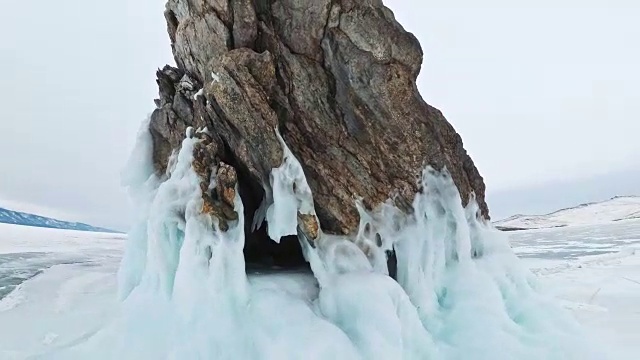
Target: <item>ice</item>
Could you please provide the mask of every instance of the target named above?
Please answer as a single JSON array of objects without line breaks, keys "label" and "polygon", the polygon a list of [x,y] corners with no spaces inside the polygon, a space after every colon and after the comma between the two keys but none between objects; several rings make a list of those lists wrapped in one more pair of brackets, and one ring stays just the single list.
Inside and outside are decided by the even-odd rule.
[{"label": "ice", "polygon": [[[472,354],[474,359],[515,358],[598,358],[594,353],[586,351],[579,327],[571,318],[532,287],[533,277],[520,265],[501,234],[476,218],[477,208],[473,200],[466,210],[461,207],[459,194],[447,172],[440,173],[427,169],[423,176],[424,193],[415,196],[413,217],[402,219],[387,205],[366,217],[370,227],[376,229],[385,243],[391,243],[396,252],[398,284],[386,277],[387,283],[381,283],[372,263],[364,263],[365,256],[358,258],[346,239],[331,239],[326,246],[320,240],[316,250],[306,245],[305,250],[320,284],[319,310],[349,335],[365,358],[465,358]],[[384,306],[386,295],[403,304],[403,297],[411,300],[412,307],[402,306],[404,317],[394,314],[394,306]],[[326,252],[325,248],[335,248],[345,246],[341,251]],[[388,316],[375,322],[376,314]],[[377,299],[374,305],[364,299]],[[410,339],[402,336],[406,333],[411,333]],[[401,324],[394,330],[393,323]],[[398,339],[396,345],[389,339]],[[380,338],[389,340],[385,344]]]},{"label": "ice", "polygon": [[[70,349],[64,356],[136,359],[143,358],[156,359],[209,358],[226,359],[249,358],[328,358],[345,359],[357,356],[346,336],[329,323],[316,316],[307,301],[282,291],[249,286],[245,271],[243,254],[244,228],[242,217],[225,232],[220,231],[210,217],[200,212],[202,204],[198,177],[191,167],[193,146],[199,140],[188,137],[183,142],[176,164],[169,177],[157,190],[148,214],[147,231],[148,256],[140,283],[124,301],[121,316],[110,326],[81,346]],[[235,201],[235,210],[242,213],[242,204],[238,195]],[[103,349],[96,356],[95,348]],[[123,267],[130,266],[123,261]],[[290,347],[295,342],[298,347]]]},{"label": "ice", "polygon": [[[611,359],[632,359],[637,357],[639,349],[640,329],[637,325],[640,321],[640,285],[633,281],[640,281],[640,219],[605,224],[549,229],[509,233],[515,251],[534,272],[548,291],[561,300],[561,304],[570,311],[601,344],[612,354]],[[591,250],[595,246],[605,252],[596,254]]]},{"label": "ice", "polygon": [[38,253],[47,252],[57,254],[77,254],[92,253],[96,251],[96,248],[100,248],[103,252],[108,253],[120,248],[126,236],[122,234],[109,233],[86,232],[74,230],[52,229],[0,223],[0,255],[6,254],[23,253]]},{"label": "ice", "polygon": [[48,333],[44,336],[43,343],[43,344],[48,345],[52,344],[57,338],[58,336],[58,334],[54,333]]},{"label": "ice", "polygon": [[147,250],[147,219],[149,215],[150,207],[161,180],[155,174],[152,159],[153,145],[151,135],[148,128],[150,119],[146,119],[142,124],[138,134],[137,142],[127,163],[121,175],[123,186],[128,187],[128,192],[133,204],[134,212],[136,217],[130,230],[122,264],[118,272],[119,296],[122,300],[139,284],[146,264]]},{"label": "ice", "polygon": [[24,301],[26,296],[24,291],[21,285],[18,285],[12,292],[0,301],[0,312],[4,312],[12,309],[20,305]]},{"label": "ice", "polygon": [[[284,236],[297,234],[297,225],[298,211],[302,214],[315,214],[314,206],[311,191],[307,183],[302,167],[285,143],[278,131],[276,129],[276,134],[283,148],[283,158],[281,166],[272,170],[270,177],[272,196],[269,198],[273,201],[266,211],[266,219],[268,226],[268,233],[270,238],[277,242]],[[258,220],[261,216],[257,215]]]},{"label": "ice", "polygon": [[42,228],[5,224],[0,224],[0,287],[10,284],[16,279],[18,272],[24,272],[29,276],[4,298],[0,292],[0,359],[30,359],[37,355],[49,354],[60,346],[67,346],[88,337],[112,318],[117,308],[115,273],[122,255],[125,235],[120,234],[84,232],[80,231]]},{"label": "ice", "polygon": [[318,299],[319,313],[340,328],[349,338],[363,359],[422,359],[437,358],[438,350],[429,334],[419,321],[416,309],[411,303],[408,297],[393,279],[376,273],[363,271],[352,271],[332,277],[322,285]]},{"label": "ice", "polygon": [[266,197],[264,197],[261,202],[257,210],[255,211],[252,222],[251,231],[255,231],[260,228],[260,227],[266,218],[266,213],[270,203],[273,203]]},{"label": "ice", "polygon": [[[311,243],[297,228],[298,213],[313,214],[313,198],[302,168],[280,137],[284,149],[283,164],[272,171],[266,218],[270,237],[277,241],[283,236],[297,234],[314,276],[289,274],[290,283],[247,277],[244,260],[244,216],[229,224],[229,231],[219,229],[217,220],[202,212],[201,180],[192,168],[193,149],[198,141],[190,128],[164,180],[149,172],[148,161],[139,161],[141,173],[130,168],[129,185],[140,205],[139,223],[130,236],[119,275],[122,302],[119,313],[110,324],[82,342],[59,350],[53,358],[156,359],[271,359],[577,359],[602,358],[571,316],[556,303],[539,292],[536,279],[515,257],[504,236],[478,217],[474,199],[463,209],[458,191],[446,170],[439,172],[426,168],[421,179],[423,191],[415,195],[412,213],[405,214],[388,202],[369,212],[360,205],[361,223],[357,232],[346,237],[321,233]],[[143,159],[149,148],[149,135],[142,130],[134,159]],[[388,276],[387,255],[395,251],[397,259],[397,282]],[[243,214],[243,203],[237,194],[234,209]]]},{"label": "ice", "polygon": [[[106,352],[101,358],[114,358],[109,347],[116,343],[114,334],[109,338],[106,333],[115,326],[104,328],[104,324],[112,321],[116,308],[116,265],[123,243],[112,234],[86,233],[8,225],[0,226],[0,244],[6,244],[5,253],[27,250],[36,255],[49,250],[52,257],[67,253],[90,256],[92,266],[78,265],[56,266],[25,282],[21,287],[0,301],[0,306],[14,294],[20,294],[24,296],[18,305],[0,313],[0,359],[60,359],[95,358],[93,351]],[[508,233],[516,253],[525,256],[520,262],[532,268],[537,275],[537,287],[543,287],[561,299],[560,305],[568,309],[598,341],[603,347],[612,352],[612,359],[636,359],[640,348],[640,329],[637,325],[640,321],[640,285],[625,279],[640,280],[640,220],[599,225]],[[300,333],[300,329],[312,329],[310,319],[319,319],[313,303],[318,299],[319,289],[313,274],[297,271],[249,275],[250,298],[260,298],[265,308],[254,311],[267,313],[270,306],[281,309],[287,306],[287,311],[278,311],[280,322],[270,321],[272,338],[285,339],[280,348],[287,346],[286,334]],[[608,247],[608,254],[594,255],[587,251],[575,255],[573,248],[589,249],[598,244]],[[326,322],[315,322],[321,330],[315,337],[336,334],[333,324]],[[44,344],[43,340],[50,332],[60,335],[50,344]],[[86,348],[87,353],[77,353],[79,345]],[[270,296],[281,301],[272,303],[265,298]],[[531,253],[531,249],[540,247],[542,251]],[[350,343],[349,338],[344,335],[339,338]],[[139,359],[151,358],[147,352]],[[293,324],[300,324],[296,330],[292,329]],[[508,358],[506,354],[495,359]],[[446,359],[444,355],[433,358]],[[93,274],[97,272],[102,273],[101,277]],[[318,347],[326,344],[318,341]],[[158,358],[166,358],[162,352]],[[475,358],[468,354],[464,358]]]},{"label": "ice", "polygon": [[208,131],[208,127],[202,127],[204,128],[199,128],[196,130],[196,134],[204,133],[205,134],[209,134],[209,135],[211,134],[209,130]]}]

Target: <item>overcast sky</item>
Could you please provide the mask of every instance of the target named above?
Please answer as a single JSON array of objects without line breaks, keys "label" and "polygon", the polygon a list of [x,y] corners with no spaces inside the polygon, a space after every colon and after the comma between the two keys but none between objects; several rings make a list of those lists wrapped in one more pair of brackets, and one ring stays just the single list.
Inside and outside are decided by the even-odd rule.
[{"label": "overcast sky", "polygon": [[[460,134],[487,184],[491,210],[502,217],[514,212],[549,211],[569,201],[596,200],[608,194],[640,192],[640,140],[640,47],[640,5],[635,1],[579,1],[561,0],[483,1],[481,8],[474,0],[386,0],[400,22],[420,40],[426,57],[418,83],[425,100],[441,109]],[[109,1],[59,0],[12,1],[5,5],[0,31],[4,36],[0,43],[0,63],[3,72],[0,95],[0,205],[9,204],[71,219],[122,229],[129,223],[128,199],[119,184],[119,173],[131,148],[140,122],[153,110],[156,91],[154,70],[172,60],[162,12],[164,0]],[[529,191],[547,195],[508,201],[514,195]],[[629,182],[630,173],[639,182]]]}]

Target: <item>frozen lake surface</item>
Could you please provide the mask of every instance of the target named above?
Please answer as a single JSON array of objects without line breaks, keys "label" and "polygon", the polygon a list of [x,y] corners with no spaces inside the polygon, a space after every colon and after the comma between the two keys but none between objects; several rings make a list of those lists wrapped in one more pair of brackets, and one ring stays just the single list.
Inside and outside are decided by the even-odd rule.
[{"label": "frozen lake surface", "polygon": [[511,232],[509,236],[514,250],[540,279],[542,284],[569,309],[580,322],[609,348],[613,359],[636,359],[640,351],[640,220],[633,219],[605,224],[572,226],[559,228]]},{"label": "frozen lake surface", "polygon": [[[116,273],[123,250],[125,236],[120,235],[34,228],[0,224],[0,359],[12,359],[47,358],[58,350],[83,342],[104,326],[118,312]],[[635,359],[640,351],[640,220],[627,220],[604,224],[510,232],[509,237],[514,250],[540,279],[541,285],[562,302],[582,324],[608,347],[616,359]],[[297,273],[251,276],[251,282],[256,286],[275,287],[299,294],[303,298],[314,298],[316,290],[309,273]]]}]

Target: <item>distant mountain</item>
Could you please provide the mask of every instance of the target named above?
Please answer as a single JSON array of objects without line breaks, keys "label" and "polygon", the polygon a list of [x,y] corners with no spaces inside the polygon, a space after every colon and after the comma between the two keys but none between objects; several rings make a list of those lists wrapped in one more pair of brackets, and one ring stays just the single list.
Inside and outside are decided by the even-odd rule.
[{"label": "distant mountain", "polygon": [[617,171],[610,171],[581,178],[569,178],[531,185],[508,189],[494,189],[489,180],[486,195],[490,210],[491,217],[495,220],[502,219],[517,213],[524,214],[546,214],[556,210],[573,207],[577,204],[605,201],[615,196],[640,195],[640,165]]},{"label": "distant mountain", "polygon": [[505,230],[517,230],[547,228],[577,225],[598,224],[630,219],[640,218],[640,196],[618,196],[605,201],[582,204],[575,207],[560,210],[544,215],[515,215],[506,219],[494,222],[494,224],[498,229]]},{"label": "distant mountain", "polygon": [[33,214],[6,209],[0,207],[0,223],[49,228],[96,232],[103,232],[116,233],[116,231],[92,226],[87,224],[81,223],[64,221]]}]

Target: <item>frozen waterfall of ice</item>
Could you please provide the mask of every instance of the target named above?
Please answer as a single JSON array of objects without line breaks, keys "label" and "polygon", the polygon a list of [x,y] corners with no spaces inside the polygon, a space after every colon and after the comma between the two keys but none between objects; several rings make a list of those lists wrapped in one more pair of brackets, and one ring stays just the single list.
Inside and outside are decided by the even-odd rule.
[{"label": "frozen waterfall of ice", "polygon": [[[574,321],[538,291],[534,277],[518,263],[504,236],[476,216],[478,207],[473,200],[463,209],[459,193],[448,173],[425,169],[422,178],[424,192],[415,195],[412,215],[403,214],[389,202],[370,212],[359,206],[362,226],[351,238],[321,234],[313,246],[304,238],[299,242],[318,282],[318,290],[310,300],[289,292],[254,286],[245,273],[243,216],[224,233],[213,219],[200,211],[202,203],[198,176],[191,167],[193,145],[200,140],[187,136],[163,183],[150,168],[150,137],[142,130],[128,173],[128,185],[141,213],[138,225],[132,230],[119,275],[123,303],[120,316],[86,342],[61,352],[61,358],[148,359],[594,359],[602,359],[584,339]],[[285,154],[282,167],[272,170],[273,203],[267,211],[268,230],[273,239],[296,232],[296,212],[313,213],[313,201],[303,173],[299,163],[283,142]],[[387,276],[386,253],[394,248],[397,258],[397,282]],[[236,195],[235,210],[243,213],[242,200]]]}]

